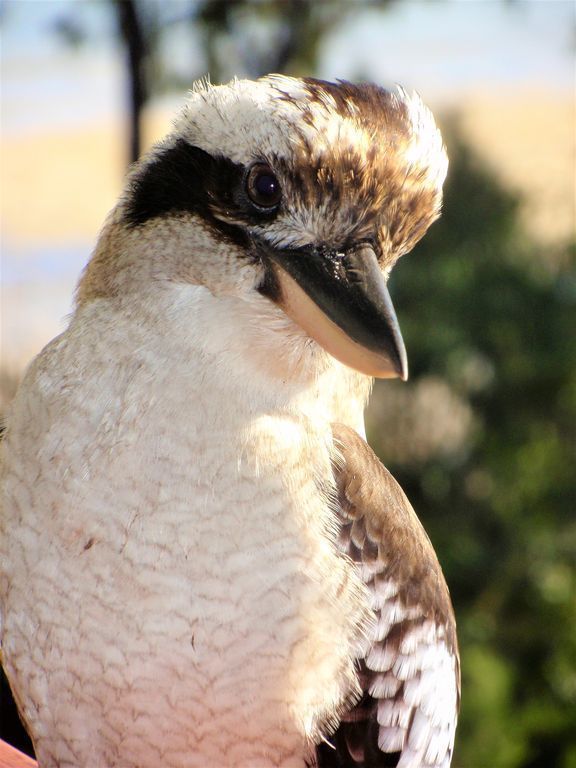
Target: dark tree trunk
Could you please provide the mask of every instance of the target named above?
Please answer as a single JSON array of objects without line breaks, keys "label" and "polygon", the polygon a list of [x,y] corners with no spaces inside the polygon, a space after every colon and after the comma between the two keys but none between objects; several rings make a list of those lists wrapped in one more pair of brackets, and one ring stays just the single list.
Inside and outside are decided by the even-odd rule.
[{"label": "dark tree trunk", "polygon": [[138,159],[141,149],[141,116],[142,108],[148,96],[148,92],[145,71],[146,46],[141,22],[135,0],[114,0],[121,37],[126,50],[126,57],[130,90],[130,128],[129,161],[133,162]]}]

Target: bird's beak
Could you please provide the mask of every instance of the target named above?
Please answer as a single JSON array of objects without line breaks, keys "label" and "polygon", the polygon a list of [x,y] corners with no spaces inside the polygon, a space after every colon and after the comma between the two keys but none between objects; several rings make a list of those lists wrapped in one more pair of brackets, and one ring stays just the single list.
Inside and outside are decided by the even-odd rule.
[{"label": "bird's beak", "polygon": [[407,379],[407,361],[405,348],[394,308],[374,250],[370,245],[363,243],[342,253],[331,250],[308,247],[299,249],[265,248],[274,272],[277,289],[274,299],[286,313],[331,355],[350,367],[370,376]]}]

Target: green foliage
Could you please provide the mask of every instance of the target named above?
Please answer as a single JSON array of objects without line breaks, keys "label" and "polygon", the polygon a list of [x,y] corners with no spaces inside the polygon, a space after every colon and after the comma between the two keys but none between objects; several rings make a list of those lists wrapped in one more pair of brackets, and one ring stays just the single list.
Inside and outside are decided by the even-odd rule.
[{"label": "green foliage", "polygon": [[[446,132],[450,162],[443,216],[422,242],[395,270],[392,288],[416,384],[424,375],[440,377],[472,410],[474,427],[465,441],[452,451],[439,451],[398,462],[382,451],[386,423],[370,423],[370,437],[414,504],[435,545],[453,595],[459,626],[463,675],[463,696],[455,765],[464,768],[543,768],[550,766],[574,766],[576,751],[576,508],[574,453],[576,413],[576,278],[573,247],[564,249],[561,268],[552,269],[550,254],[541,253],[522,230],[518,217],[519,200],[504,188],[459,137],[454,127]],[[383,403],[399,384],[383,384],[374,395]]]}]

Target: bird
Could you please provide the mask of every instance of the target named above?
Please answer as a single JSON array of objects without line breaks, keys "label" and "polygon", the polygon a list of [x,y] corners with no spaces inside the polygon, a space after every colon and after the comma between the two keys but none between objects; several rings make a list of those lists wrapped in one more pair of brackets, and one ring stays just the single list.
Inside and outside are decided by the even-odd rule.
[{"label": "bird", "polygon": [[269,75],[254,81],[237,79],[223,85],[195,83],[168,136],[133,166],[80,280],[69,326],[32,361],[9,411],[3,444],[0,591],[2,661],[23,721],[31,736],[40,767],[311,768],[349,767],[447,768],[451,762],[460,697],[460,671],[455,619],[449,591],[431,542],[405,495],[365,441],[364,411],[374,379],[407,378],[407,355],[387,283],[391,269],[440,215],[448,158],[435,118],[417,94],[370,84]]}]

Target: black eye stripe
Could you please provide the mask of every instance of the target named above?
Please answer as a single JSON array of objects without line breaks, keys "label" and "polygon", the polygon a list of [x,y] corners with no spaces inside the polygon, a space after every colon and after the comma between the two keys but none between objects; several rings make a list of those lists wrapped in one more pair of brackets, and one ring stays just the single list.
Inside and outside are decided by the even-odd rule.
[{"label": "black eye stripe", "polygon": [[245,228],[234,223],[221,220],[214,215],[214,204],[233,210],[237,206],[234,197],[236,190],[241,189],[245,170],[243,166],[222,157],[214,156],[180,138],[174,145],[162,150],[150,161],[139,167],[131,182],[124,214],[124,219],[128,228],[135,228],[155,219],[181,213],[190,213],[201,217],[208,226],[229,242],[233,242],[249,254],[250,248],[249,239]]},{"label": "black eye stripe", "polygon": [[137,226],[147,221],[170,213],[187,212],[199,213],[204,216],[208,215],[211,199],[216,198],[220,204],[225,205],[232,203],[233,192],[241,183],[244,171],[243,166],[221,157],[214,157],[200,148],[191,145],[183,139],[179,139],[173,146],[161,151],[149,162],[141,167],[132,180],[126,218],[130,226]]},{"label": "black eye stripe", "polygon": [[137,227],[153,219],[174,214],[187,212],[201,216],[207,224],[217,229],[227,238],[236,241],[246,240],[247,234],[242,224],[263,224],[270,221],[277,212],[277,204],[269,205],[274,185],[272,179],[266,180],[266,175],[272,175],[278,181],[273,171],[258,177],[264,186],[263,193],[268,195],[264,205],[255,204],[248,195],[246,187],[247,178],[254,166],[270,168],[262,162],[246,167],[221,156],[214,156],[180,138],[173,145],[158,152],[156,156],[140,167],[132,178],[124,216],[126,223],[129,227]]}]

